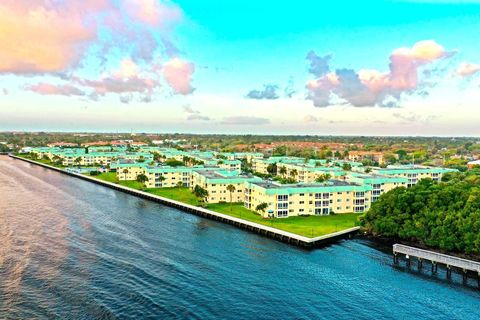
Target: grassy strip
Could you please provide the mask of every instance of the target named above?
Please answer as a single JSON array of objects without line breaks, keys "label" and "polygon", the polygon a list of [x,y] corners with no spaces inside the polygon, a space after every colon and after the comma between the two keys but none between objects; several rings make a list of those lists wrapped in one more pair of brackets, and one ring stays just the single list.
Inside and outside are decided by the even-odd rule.
[{"label": "grassy strip", "polygon": [[211,210],[264,225],[270,226],[275,228],[308,237],[316,237],[332,233],[357,226],[357,219],[360,214],[342,214],[323,216],[299,216],[277,219],[266,219],[244,207],[242,203],[235,203],[231,205],[226,203],[219,203],[217,204],[208,204],[207,208]]}]

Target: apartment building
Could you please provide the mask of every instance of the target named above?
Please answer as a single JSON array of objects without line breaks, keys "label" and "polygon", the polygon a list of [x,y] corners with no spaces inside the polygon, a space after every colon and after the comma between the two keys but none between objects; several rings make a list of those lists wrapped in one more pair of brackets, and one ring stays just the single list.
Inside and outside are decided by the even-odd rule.
[{"label": "apartment building", "polygon": [[[344,175],[345,171],[338,167],[331,166],[331,167],[316,166],[312,166],[307,164],[301,163],[278,163],[277,166],[277,175],[287,177],[294,178],[297,182],[310,183],[315,182],[318,177],[326,175],[330,175],[330,178],[337,178]],[[282,168],[286,171],[282,174]]]},{"label": "apartment building", "polygon": [[[245,199],[244,204],[246,208],[257,212],[265,218],[272,217],[280,218],[305,215],[328,215],[332,213],[340,213],[363,212],[370,208],[372,187],[368,185],[363,185],[337,180],[331,180],[324,183],[308,183],[290,184],[284,185],[269,181],[256,181],[247,183],[245,189]],[[266,210],[258,210],[258,205],[266,204]]]},{"label": "apartment building", "polygon": [[191,179],[193,170],[200,168],[184,167],[174,167],[164,166],[162,167],[148,167],[144,168],[143,173],[147,176],[148,180],[145,184],[147,188],[155,188],[176,187],[180,186],[185,187],[190,187],[191,183]]},{"label": "apartment building", "polygon": [[414,185],[422,179],[429,178],[435,181],[439,181],[444,174],[448,172],[456,172],[459,170],[453,169],[436,167],[416,166],[389,166],[386,168],[372,168],[372,172],[380,175],[384,175],[398,177],[403,177],[408,179],[407,187],[410,187]]},{"label": "apartment building", "polygon": [[278,166],[279,163],[285,164],[292,163],[304,163],[305,159],[297,157],[288,157],[284,156],[286,157],[271,157],[266,159],[262,158],[253,158],[252,161],[252,168],[254,172],[257,172],[261,174],[267,174],[269,173],[267,169],[270,165],[275,164]]},{"label": "apartment building", "polygon": [[145,162],[141,163],[137,162],[124,162],[120,161],[118,162],[110,164],[110,170],[116,170],[116,176],[118,180],[136,180],[139,174],[145,174],[145,168],[149,165]]},{"label": "apartment building", "polygon": [[374,162],[376,162],[380,165],[384,163],[384,156],[382,152],[368,151],[349,151],[347,159],[350,161],[359,162],[361,162],[365,160],[370,160]]},{"label": "apartment building", "polygon": [[239,160],[229,160],[221,159],[223,160],[218,160],[217,163],[218,166],[223,169],[235,171],[241,171],[241,161]]},{"label": "apartment building", "polygon": [[250,163],[252,162],[252,159],[261,159],[264,157],[263,153],[247,152],[233,152],[227,153],[229,152],[223,152],[218,154],[228,160],[245,160]]},{"label": "apartment building", "polygon": [[[193,190],[196,185],[197,185],[207,190],[208,194],[206,201],[210,203],[227,202],[244,202],[245,190],[245,184],[248,182],[261,181],[261,179],[254,176],[240,175],[234,171],[205,169],[205,170],[192,171],[192,175],[190,187]],[[228,185],[232,185],[235,187],[235,191],[231,193],[227,189]]]},{"label": "apartment building", "polygon": [[408,179],[405,177],[390,176],[374,174],[364,174],[352,172],[346,176],[346,181],[356,183],[362,185],[367,185],[372,187],[371,194],[371,203],[377,201],[380,195],[393,189],[397,187],[407,187],[408,183]]}]

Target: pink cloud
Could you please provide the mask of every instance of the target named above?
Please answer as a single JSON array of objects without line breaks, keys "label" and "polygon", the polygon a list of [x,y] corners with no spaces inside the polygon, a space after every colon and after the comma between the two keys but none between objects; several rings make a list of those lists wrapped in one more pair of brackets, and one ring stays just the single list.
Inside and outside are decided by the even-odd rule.
[{"label": "pink cloud", "polygon": [[376,70],[366,69],[362,69],[357,72],[351,69],[339,69],[334,72],[325,74],[319,78],[314,80],[309,80],[306,85],[308,92],[308,98],[313,100],[315,106],[327,106],[331,104],[330,98],[332,94],[346,101],[353,106],[391,106],[394,101],[398,101],[402,93],[410,93],[415,91],[419,86],[418,69],[441,59],[449,57],[453,54],[448,52],[440,45],[432,40],[418,41],[410,48],[405,47],[399,48],[393,51],[390,56],[389,71],[383,72]]},{"label": "pink cloud", "polygon": [[[0,5],[0,73],[31,74],[57,73],[74,70],[81,66],[86,54],[96,54],[102,59],[108,59],[108,52],[113,49],[132,56],[136,59],[152,62],[159,47],[170,52],[174,46],[168,39],[173,24],[181,19],[181,9],[167,1],[147,0],[64,0],[60,1],[44,0],[1,0]],[[107,37],[98,37],[101,29]],[[90,50],[95,43],[97,52]],[[160,33],[161,37],[155,37],[153,33]]]},{"label": "pink cloud", "polygon": [[124,0],[126,11],[127,9],[128,14],[136,20],[155,27],[168,24],[168,23],[180,20],[182,16],[181,10],[176,6],[170,3],[165,1],[153,0]]},{"label": "pink cloud", "polygon": [[96,1],[90,0],[78,2],[74,1],[66,2],[15,0],[5,0],[0,3],[0,72],[21,74],[57,72],[63,71],[74,65],[78,64],[87,45],[97,38],[97,21],[95,17],[103,10],[109,8],[109,2],[105,0]]},{"label": "pink cloud", "polygon": [[162,68],[162,72],[165,79],[168,84],[173,90],[175,93],[185,95],[192,93],[194,89],[191,84],[192,80],[192,76],[195,70],[195,67],[193,63],[185,61],[179,58],[173,58],[165,63]]},{"label": "pink cloud", "polygon": [[463,77],[467,77],[472,75],[480,71],[480,65],[466,62],[464,62],[460,64],[461,65],[457,68],[456,72],[458,76]]},{"label": "pink cloud", "polygon": [[76,96],[84,96],[86,93],[72,85],[66,84],[68,85],[56,85],[45,83],[37,83],[39,84],[28,86],[27,90],[43,95],[53,95]]}]

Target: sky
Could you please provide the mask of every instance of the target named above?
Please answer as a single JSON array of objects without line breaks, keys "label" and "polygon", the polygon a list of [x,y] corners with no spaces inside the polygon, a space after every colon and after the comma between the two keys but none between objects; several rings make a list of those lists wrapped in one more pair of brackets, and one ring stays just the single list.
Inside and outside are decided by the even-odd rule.
[{"label": "sky", "polygon": [[379,1],[288,1],[138,0],[1,0],[0,5],[0,130],[37,131],[181,132],[192,133],[360,135],[480,136],[480,1]]}]

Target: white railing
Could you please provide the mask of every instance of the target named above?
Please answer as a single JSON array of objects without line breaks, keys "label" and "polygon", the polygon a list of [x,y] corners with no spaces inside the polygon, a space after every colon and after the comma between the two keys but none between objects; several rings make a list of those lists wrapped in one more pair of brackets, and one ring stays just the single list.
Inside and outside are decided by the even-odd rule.
[{"label": "white railing", "polygon": [[457,267],[463,269],[475,271],[480,273],[480,262],[478,262],[457,257],[439,253],[400,244],[393,244],[393,252],[408,255],[438,263],[441,263],[450,266]]}]

